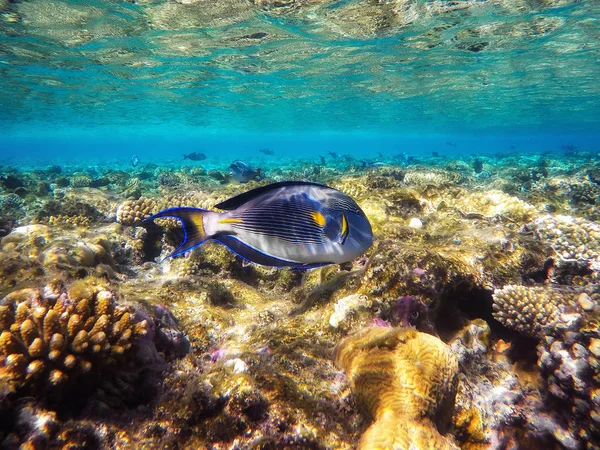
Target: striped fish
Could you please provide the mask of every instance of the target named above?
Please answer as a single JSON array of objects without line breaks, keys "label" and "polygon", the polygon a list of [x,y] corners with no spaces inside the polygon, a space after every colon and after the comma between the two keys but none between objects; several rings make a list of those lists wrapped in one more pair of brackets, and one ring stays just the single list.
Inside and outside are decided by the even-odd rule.
[{"label": "striped fish", "polygon": [[323,185],[307,182],[294,181],[276,183],[254,189],[234,197],[214,206],[227,212],[222,213],[196,208],[174,208],[161,211],[146,220],[168,217],[176,218],[181,222],[184,230],[184,241],[169,257],[182,255],[210,239],[219,242],[244,259],[264,266],[307,268],[348,262],[364,253],[372,245],[373,236],[370,224],[364,213],[353,199],[337,190]]}]

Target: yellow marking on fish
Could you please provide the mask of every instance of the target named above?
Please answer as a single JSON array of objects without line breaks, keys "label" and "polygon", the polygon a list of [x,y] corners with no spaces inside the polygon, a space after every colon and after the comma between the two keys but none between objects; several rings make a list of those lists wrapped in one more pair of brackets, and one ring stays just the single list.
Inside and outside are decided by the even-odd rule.
[{"label": "yellow marking on fish", "polygon": [[191,219],[197,229],[199,233],[199,235],[204,236],[205,232],[203,222],[203,214],[195,214],[190,216]]},{"label": "yellow marking on fish", "polygon": [[314,211],[316,212],[312,212],[311,215],[313,219],[318,225],[322,227],[324,226],[326,221],[324,216],[320,212]]},{"label": "yellow marking on fish", "polygon": [[346,233],[348,228],[347,220],[344,214],[343,213],[342,218],[341,234],[343,237]]},{"label": "yellow marking on fish", "polygon": [[243,220],[238,218],[226,218],[228,219],[223,219],[218,222],[222,224],[233,223],[239,223],[243,222]]}]

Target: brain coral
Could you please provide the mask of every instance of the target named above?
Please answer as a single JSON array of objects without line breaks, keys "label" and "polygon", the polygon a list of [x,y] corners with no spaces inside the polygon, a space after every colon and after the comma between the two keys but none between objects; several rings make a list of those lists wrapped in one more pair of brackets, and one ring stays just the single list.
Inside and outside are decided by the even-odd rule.
[{"label": "brain coral", "polygon": [[361,438],[359,445],[360,450],[388,448],[418,448],[457,449],[455,445],[440,433],[446,431],[453,409],[458,363],[450,349],[436,337],[411,329],[379,327],[369,327],[341,342],[336,349],[336,362],[346,373],[353,391],[375,420]]},{"label": "brain coral", "polygon": [[44,389],[56,387],[99,368],[123,362],[135,339],[147,334],[147,320],[139,321],[129,309],[117,304],[112,293],[104,288],[87,284],[84,280],[73,285],[67,294],[59,283],[51,283],[42,290],[26,289],[15,291],[4,298],[0,303],[0,379],[4,379],[13,391],[23,389],[35,392],[40,388]]}]

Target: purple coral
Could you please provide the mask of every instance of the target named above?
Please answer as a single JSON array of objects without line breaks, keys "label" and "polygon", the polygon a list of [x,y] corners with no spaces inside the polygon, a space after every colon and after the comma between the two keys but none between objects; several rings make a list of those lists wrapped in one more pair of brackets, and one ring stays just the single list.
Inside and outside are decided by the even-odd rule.
[{"label": "purple coral", "polygon": [[426,308],[419,300],[412,296],[404,296],[396,300],[395,309],[393,313],[394,321],[399,322],[403,327],[416,328],[419,322],[419,319]]}]

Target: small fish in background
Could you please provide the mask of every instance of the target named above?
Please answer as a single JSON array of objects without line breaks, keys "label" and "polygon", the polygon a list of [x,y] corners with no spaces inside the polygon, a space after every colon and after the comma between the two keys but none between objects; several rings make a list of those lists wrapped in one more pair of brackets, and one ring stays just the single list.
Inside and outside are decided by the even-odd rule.
[{"label": "small fish in background", "polygon": [[360,167],[361,169],[365,169],[381,167],[389,166],[389,164],[383,162],[377,161],[373,161],[361,160],[360,163]]},{"label": "small fish in background", "polygon": [[440,157],[440,156],[439,152],[435,151],[433,151],[432,154],[432,156],[438,158],[436,157]]},{"label": "small fish in background", "polygon": [[329,151],[328,154],[334,159],[339,159],[340,157],[340,155],[339,154],[332,151]]},{"label": "small fish in background", "polygon": [[367,217],[353,199],[338,190],[320,184],[298,181],[275,183],[248,191],[216,205],[220,209],[227,212],[222,213],[196,208],[181,207],[164,210],[145,220],[172,217],[178,219],[182,224],[184,231],[184,241],[168,258],[182,255],[210,239],[215,240],[246,260],[261,265],[277,267],[311,268],[332,264],[341,264],[351,261],[364,253],[373,244],[373,233]]},{"label": "small fish in background", "polygon": [[577,145],[571,144],[563,144],[565,145],[561,145],[561,150],[568,156],[572,156],[576,154],[579,148]]},{"label": "small fish in background", "polygon": [[264,172],[259,168],[254,169],[248,164],[239,160],[235,160],[229,167],[229,175],[237,181],[241,183],[246,183],[253,180],[260,180],[265,177]]},{"label": "small fish in background", "polygon": [[259,149],[259,152],[264,154],[267,155],[274,155],[274,151],[267,148],[262,148],[264,149]]},{"label": "small fish in background", "polygon": [[378,152],[378,157],[379,159],[383,159],[383,155],[382,152]]},{"label": "small fish in background", "polygon": [[397,161],[398,163],[403,164],[407,162],[408,157],[406,153],[399,153],[393,156],[393,160]]},{"label": "small fish in background", "polygon": [[456,143],[451,141],[447,141],[446,144],[447,145],[451,147],[452,147],[456,148],[457,146],[457,144]]},{"label": "small fish in background", "polygon": [[326,164],[326,159],[322,156],[320,155],[319,157],[322,165],[325,166]]},{"label": "small fish in background", "polygon": [[131,158],[131,163],[134,168],[139,164],[139,160],[137,156],[137,155],[134,154]]},{"label": "small fish in background", "polygon": [[510,150],[514,150],[516,149],[516,145],[510,145],[509,148]]},{"label": "small fish in background", "polygon": [[194,161],[201,161],[206,159],[206,155],[204,153],[194,152],[187,155],[183,155],[184,160],[187,159]]},{"label": "small fish in background", "polygon": [[207,172],[207,176],[217,181],[221,184],[226,184],[229,180],[229,175],[216,170],[210,170]]},{"label": "small fish in background", "polygon": [[473,163],[473,169],[476,174],[479,174],[483,172],[483,162],[480,158],[476,158],[474,162]]}]

